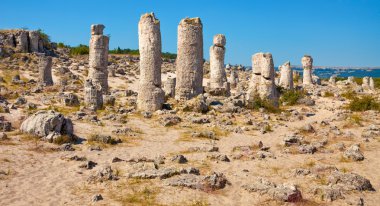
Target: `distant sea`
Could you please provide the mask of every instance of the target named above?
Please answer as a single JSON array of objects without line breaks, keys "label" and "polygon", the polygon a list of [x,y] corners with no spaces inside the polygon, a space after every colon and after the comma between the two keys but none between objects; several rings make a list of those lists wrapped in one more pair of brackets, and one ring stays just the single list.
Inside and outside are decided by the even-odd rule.
[{"label": "distant sea", "polygon": [[[375,78],[380,78],[380,68],[370,69],[338,69],[325,68],[321,69],[313,69],[313,73],[321,78],[328,78],[333,75],[335,75],[338,77],[348,77],[350,76],[359,77],[361,78],[367,76]],[[293,68],[293,70],[300,71],[302,74],[303,70],[304,69],[300,68]]]}]

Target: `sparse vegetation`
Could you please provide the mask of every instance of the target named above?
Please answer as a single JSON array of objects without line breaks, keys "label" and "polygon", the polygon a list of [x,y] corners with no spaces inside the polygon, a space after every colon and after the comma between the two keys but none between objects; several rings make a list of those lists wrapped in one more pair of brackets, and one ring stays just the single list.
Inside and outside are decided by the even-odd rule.
[{"label": "sparse vegetation", "polygon": [[[122,49],[119,47],[118,47],[114,49],[109,51],[110,54],[124,54],[135,55],[139,55],[139,50],[137,49]],[[177,54],[172,53],[168,52],[163,52],[162,54],[162,58],[169,59],[176,59],[177,55]]]},{"label": "sparse vegetation", "polygon": [[302,98],[306,95],[306,92],[302,90],[287,90],[281,95],[280,99],[280,103],[286,103],[288,105],[293,105],[297,104],[297,101]]},{"label": "sparse vegetation", "polygon": [[365,95],[360,98],[358,97],[354,97],[349,104],[347,108],[352,111],[362,111],[375,110],[380,111],[380,104],[375,98],[371,96]]},{"label": "sparse vegetation", "polygon": [[273,113],[279,113],[281,111],[274,103],[269,100],[264,100],[259,97],[259,96],[257,96],[252,99],[247,106],[248,109],[257,110],[261,109],[259,108],[263,108],[267,111]]},{"label": "sparse vegetation", "polygon": [[82,55],[89,54],[89,47],[86,45],[81,44],[75,47],[70,47],[70,55]]}]

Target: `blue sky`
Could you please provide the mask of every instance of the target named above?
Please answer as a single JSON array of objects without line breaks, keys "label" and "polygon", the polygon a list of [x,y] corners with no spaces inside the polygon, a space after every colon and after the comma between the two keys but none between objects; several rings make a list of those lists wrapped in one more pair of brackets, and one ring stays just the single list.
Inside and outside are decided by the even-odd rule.
[{"label": "blue sky", "polygon": [[137,24],[142,13],[154,12],[161,22],[161,27],[163,51],[176,52],[177,36],[177,25],[183,17],[201,17],[204,27],[204,57],[208,59],[213,35],[221,33],[226,35],[227,41],[226,63],[251,65],[251,55],[257,52],[272,52],[276,66],[290,60],[293,65],[299,65],[301,57],[305,54],[313,55],[315,65],[334,66],[380,66],[380,0],[228,0],[190,0],[186,1],[176,0],[48,0],[1,0],[0,29],[26,27],[30,29],[36,29],[40,28],[50,35],[53,41],[62,42],[69,45],[88,44],[90,36],[90,24],[101,23],[106,26],[105,33],[111,35],[110,48],[138,48]]}]

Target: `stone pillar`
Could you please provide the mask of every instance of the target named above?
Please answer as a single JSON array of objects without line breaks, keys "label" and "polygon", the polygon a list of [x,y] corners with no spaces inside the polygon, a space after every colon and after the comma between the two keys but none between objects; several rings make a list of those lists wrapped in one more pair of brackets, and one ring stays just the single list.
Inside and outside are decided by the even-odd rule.
[{"label": "stone pillar", "polygon": [[259,94],[261,99],[265,99],[270,100],[274,103],[277,104],[277,96],[275,82],[274,83],[275,77],[275,73],[272,55],[271,53],[260,53],[258,61],[261,68],[261,78],[259,88]]},{"label": "stone pillar", "polygon": [[51,86],[53,85],[52,74],[52,57],[43,55],[39,57],[39,61],[38,65],[39,71],[39,83],[45,86]]},{"label": "stone pillar", "polygon": [[203,93],[203,27],[200,18],[186,18],[181,20],[178,27],[178,35],[176,69],[176,79],[177,77],[175,97],[177,99],[190,99],[199,95]]},{"label": "stone pillar", "polygon": [[259,96],[259,88],[261,80],[261,73],[264,67],[268,66],[266,65],[267,63],[265,59],[266,54],[262,53],[257,53],[252,56],[252,75],[249,84],[247,100],[249,101],[254,99],[257,96]]},{"label": "stone pillar", "polygon": [[98,24],[94,25],[91,25],[91,37],[89,49],[89,69],[88,78],[92,80],[93,84],[97,84],[101,86],[102,93],[105,94],[108,92],[108,72],[107,68],[108,64],[109,37],[104,35],[103,34],[104,25]]},{"label": "stone pillar", "polygon": [[313,58],[310,56],[306,55],[302,58],[303,74],[303,85],[312,85],[313,83],[312,76]]},{"label": "stone pillar", "polygon": [[369,89],[374,90],[375,90],[375,85],[374,81],[372,77],[370,77],[369,80]]},{"label": "stone pillar", "polygon": [[366,90],[368,90],[370,87],[370,78],[366,76],[367,77],[363,77],[362,82],[362,88]]},{"label": "stone pillar", "polygon": [[215,35],[213,40],[213,44],[210,48],[210,88],[211,90],[218,89],[223,89],[225,90],[224,86],[227,81],[226,73],[224,67],[225,48],[226,40],[224,35],[220,34],[216,35]]},{"label": "stone pillar", "polygon": [[355,79],[353,76],[349,76],[347,80],[347,83],[350,84],[356,84]]},{"label": "stone pillar", "polygon": [[29,31],[29,48],[30,52],[39,52],[39,44],[40,36],[38,31]]},{"label": "stone pillar", "polygon": [[23,53],[27,53],[29,52],[28,37],[28,31],[20,30],[16,36],[16,50],[19,52]]},{"label": "stone pillar", "polygon": [[230,88],[231,88],[235,89],[237,86],[239,82],[239,78],[238,73],[235,69],[231,69],[230,77],[229,78]]},{"label": "stone pillar", "polygon": [[160,21],[156,19],[153,13],[145,14],[141,16],[138,26],[139,40],[140,62],[140,76],[139,89],[137,101],[137,107],[139,110],[148,111],[152,112],[161,109],[164,102],[165,93],[161,88],[161,65],[162,61],[161,56],[161,42]]},{"label": "stone pillar", "polygon": [[176,79],[175,77],[171,77],[169,76],[166,81],[164,85],[164,87],[165,95],[169,97],[175,97],[175,91]]},{"label": "stone pillar", "polygon": [[103,98],[102,91],[100,87],[100,85],[94,85],[91,79],[87,79],[84,85],[84,102],[87,107],[95,111],[99,109],[102,109],[103,105]]},{"label": "stone pillar", "polygon": [[284,88],[292,90],[294,88],[293,81],[293,70],[292,70],[290,62],[289,61],[287,62],[281,66],[280,67],[280,78],[279,85]]},{"label": "stone pillar", "polygon": [[335,85],[336,85],[336,76],[334,75],[330,77],[329,82],[330,84]]}]

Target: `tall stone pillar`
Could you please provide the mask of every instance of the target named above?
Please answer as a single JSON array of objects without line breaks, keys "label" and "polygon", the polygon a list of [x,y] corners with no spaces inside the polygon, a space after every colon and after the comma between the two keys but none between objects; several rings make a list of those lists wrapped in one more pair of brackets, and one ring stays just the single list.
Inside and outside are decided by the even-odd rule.
[{"label": "tall stone pillar", "polygon": [[336,76],[334,75],[332,75],[329,80],[329,83],[333,85],[336,85]]},{"label": "tall stone pillar", "polygon": [[266,59],[263,57],[267,54],[261,53],[257,53],[252,56],[252,75],[249,84],[247,100],[250,101],[254,99],[255,97],[259,96],[259,88],[261,80],[261,73],[264,66],[264,64],[263,60]]},{"label": "tall stone pillar", "polygon": [[227,89],[229,90],[229,86],[227,86],[228,88],[225,88],[227,80],[226,73],[224,66],[225,49],[226,39],[224,35],[221,34],[215,35],[213,40],[213,44],[210,48],[210,89],[213,90],[223,90],[222,92],[229,95],[229,91],[227,91]]},{"label": "tall stone pillar", "polygon": [[313,58],[311,56],[305,55],[303,56],[301,63],[302,61],[303,71],[303,85],[312,85],[313,83],[312,76]]},{"label": "tall stone pillar", "polygon": [[261,74],[261,79],[259,89],[260,98],[263,99],[267,99],[276,102],[277,96],[276,92],[275,79],[275,73],[273,60],[272,55],[271,53],[265,53],[258,62],[261,62],[261,69],[262,67]]},{"label": "tall stone pillar", "polygon": [[51,86],[53,85],[52,74],[52,57],[43,55],[39,57],[39,61],[38,65],[39,71],[39,83],[45,86]]},{"label": "tall stone pillar", "polygon": [[108,64],[109,37],[104,35],[103,36],[104,25],[101,24],[91,25],[91,37],[89,49],[89,68],[88,79],[92,79],[92,83],[101,86],[102,93],[105,94],[108,92],[108,72],[107,68]]},{"label": "tall stone pillar", "polygon": [[84,102],[87,107],[95,111],[99,109],[102,109],[103,105],[103,98],[102,91],[100,87],[100,85],[94,85],[91,79],[87,79],[84,85]]},{"label": "tall stone pillar", "polygon": [[27,53],[29,52],[28,37],[28,31],[20,30],[16,36],[16,50],[19,52],[23,53]]},{"label": "tall stone pillar", "polygon": [[40,36],[38,31],[29,31],[29,48],[30,52],[37,52],[38,54],[39,50],[39,44]]},{"label": "tall stone pillar", "polygon": [[138,27],[139,39],[140,65],[140,76],[139,89],[137,101],[137,106],[139,110],[148,111],[152,112],[161,109],[164,102],[165,97],[165,93],[161,88],[161,65],[162,61],[161,56],[161,42],[160,21],[156,19],[153,13],[149,13],[141,16]]},{"label": "tall stone pillar", "polygon": [[181,20],[178,27],[178,35],[176,69],[176,86],[175,99],[190,99],[199,95],[203,93],[203,27],[200,18],[186,18]]},{"label": "tall stone pillar", "polygon": [[363,77],[362,82],[362,88],[366,90],[370,89],[370,78],[366,76],[367,77]]},{"label": "tall stone pillar", "polygon": [[369,80],[369,89],[374,90],[375,90],[375,85],[374,81],[372,77],[370,77]]},{"label": "tall stone pillar", "polygon": [[279,85],[284,88],[292,90],[294,88],[293,81],[293,70],[292,70],[290,62],[289,61],[287,62],[281,66],[280,67],[280,78]]}]

